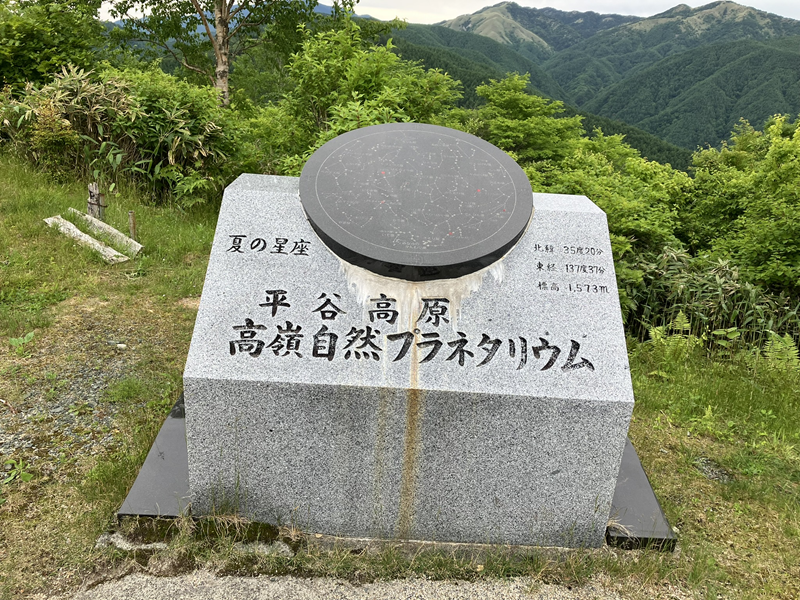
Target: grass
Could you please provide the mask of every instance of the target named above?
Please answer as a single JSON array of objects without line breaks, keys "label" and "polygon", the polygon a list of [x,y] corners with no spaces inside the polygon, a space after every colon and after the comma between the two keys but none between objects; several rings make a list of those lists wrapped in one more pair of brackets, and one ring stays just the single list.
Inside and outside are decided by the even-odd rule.
[{"label": "grass", "polygon": [[[129,190],[108,198],[107,221],[125,232],[128,210],[135,210],[144,254],[132,262],[112,266],[43,225],[43,218],[85,206],[86,187],[77,183],[59,184],[8,157],[0,157],[0,400],[0,426],[29,435],[33,446],[1,460],[21,461],[32,478],[0,484],[0,598],[19,598],[38,591],[59,592],[135,570],[165,575],[204,566],[219,574],[257,574],[340,577],[356,582],[408,577],[475,580],[523,575],[535,582],[579,586],[595,580],[629,598],[800,598],[800,375],[795,363],[756,359],[745,350],[714,358],[679,335],[660,343],[630,343],[631,372],[637,400],[630,435],[671,524],[679,529],[679,552],[596,550],[514,552],[500,546],[485,552],[430,550],[410,552],[403,547],[358,548],[322,544],[295,531],[258,526],[233,518],[122,523],[122,531],[141,541],[168,540],[167,550],[126,552],[93,548],[100,534],[108,530],[168,410],[177,397],[195,314],[186,300],[199,297],[216,219],[214,207],[190,211],[143,205]],[[36,403],[56,402],[84,386],[95,386],[91,400],[78,397],[68,405],[75,427],[70,435],[58,429],[52,416]],[[236,544],[256,540],[286,542],[295,552],[293,557],[247,553]],[[8,340],[35,333],[19,353]]]},{"label": "grass", "polygon": [[58,214],[66,215],[69,206],[85,211],[87,193],[86,186],[75,182],[55,184],[42,175],[6,157],[0,168],[0,281],[0,335],[19,335],[48,324],[46,308],[77,294],[101,294],[103,286],[130,295],[148,294],[152,298],[172,299],[199,296],[216,221],[216,212],[212,206],[186,213],[169,207],[143,206],[131,191],[107,198],[106,222],[122,231],[127,231],[128,211],[135,209],[139,241],[146,247],[141,258],[111,269],[92,251],[49,229],[42,223],[43,219]]},{"label": "grass", "polygon": [[[33,446],[3,460],[24,460],[34,477],[28,482],[14,481],[0,487],[0,598],[17,597],[38,589],[66,589],[81,581],[96,557],[91,550],[98,536],[112,524],[115,513],[137,473],[166,414],[180,393],[181,375],[195,314],[180,304],[181,299],[199,297],[216,220],[214,207],[187,213],[167,208],[142,205],[132,193],[109,197],[106,221],[125,231],[129,210],[136,210],[140,242],[146,246],[140,259],[110,267],[93,253],[45,226],[43,218],[86,207],[86,185],[75,183],[60,184],[7,156],[0,160],[0,388],[1,426],[27,435]],[[36,403],[54,401],[82,387],[96,396],[96,407],[79,397],[67,408],[75,423],[69,434],[55,427],[52,417]],[[34,336],[25,346],[14,348],[8,340],[23,337],[32,332]],[[121,351],[108,340],[124,341],[128,349]]]},{"label": "grass", "polygon": [[632,351],[632,372],[637,403],[630,434],[671,523],[678,528],[683,552],[700,557],[689,581],[703,581],[710,592],[736,589],[735,598],[795,598],[800,596],[800,375],[797,368],[756,358],[744,351],[724,359],[712,360],[699,347],[676,353],[652,344],[641,344]]}]

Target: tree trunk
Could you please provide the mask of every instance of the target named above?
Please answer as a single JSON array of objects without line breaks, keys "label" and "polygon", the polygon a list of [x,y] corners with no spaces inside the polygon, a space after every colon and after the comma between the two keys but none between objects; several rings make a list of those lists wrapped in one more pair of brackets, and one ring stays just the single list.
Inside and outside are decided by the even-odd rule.
[{"label": "tree trunk", "polygon": [[229,106],[230,102],[229,89],[229,77],[230,65],[229,67],[230,28],[229,17],[225,0],[215,0],[215,35],[216,39],[215,50],[216,57],[215,80],[215,87],[219,92],[222,106]]}]

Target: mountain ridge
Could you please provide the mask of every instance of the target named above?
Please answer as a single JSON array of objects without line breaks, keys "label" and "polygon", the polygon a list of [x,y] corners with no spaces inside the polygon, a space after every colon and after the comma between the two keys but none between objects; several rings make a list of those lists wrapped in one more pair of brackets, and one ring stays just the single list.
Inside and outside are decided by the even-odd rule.
[{"label": "mountain ridge", "polygon": [[700,131],[707,139],[723,139],[741,117],[758,125],[777,113],[797,114],[800,110],[800,37],[785,39],[794,42],[794,48],[776,48],[765,42],[753,40],[741,40],[725,44],[717,44],[675,55],[610,87],[585,106],[586,110],[626,122],[649,131],[658,130],[666,141],[684,147],[691,145]]},{"label": "mountain ridge", "polygon": [[[799,110],[800,94],[795,94],[794,46],[779,50],[769,41],[800,39],[800,21],[773,14],[727,0],[718,0],[697,8],[682,3],[648,18],[544,8],[529,8],[507,1],[443,22],[440,26],[488,37],[512,49],[541,68],[563,92],[558,98],[583,110],[629,123],[689,149],[708,144],[716,145],[741,117],[758,120],[777,112]],[[698,123],[696,112],[710,112],[704,104],[715,102],[712,125]],[[703,60],[711,60],[719,74],[704,71]],[[759,88],[761,106],[747,85]],[[680,81],[687,89],[676,89],[673,81]],[[717,45],[726,47],[722,51],[706,50]],[[693,53],[706,58],[692,59]],[[752,42],[765,44],[757,47]]]},{"label": "mountain ridge", "polygon": [[435,24],[453,29],[485,36],[513,47],[526,57],[542,59],[593,35],[600,31],[623,23],[638,21],[640,17],[573,11],[568,12],[548,7],[542,9],[522,7],[513,2],[503,2],[484,8],[470,15],[464,15]]},{"label": "mountain ridge", "polygon": [[[394,32],[393,42],[405,58],[412,60],[425,60],[419,48],[424,47],[434,48],[447,56],[452,53],[464,59],[491,67],[493,71],[491,77],[495,78],[511,71],[531,73],[531,85],[538,93],[554,99],[566,100],[568,96],[555,80],[538,65],[506,45],[485,36],[480,36],[434,25],[413,25],[408,25],[406,29]],[[470,78],[456,73],[457,70],[437,63],[437,68],[444,68],[468,87],[474,84]],[[474,90],[464,90],[469,93]],[[424,62],[429,65],[430,60]]]},{"label": "mountain ridge", "polygon": [[[476,95],[475,88],[491,79],[500,80],[508,71],[525,72],[529,66],[533,67],[530,91],[553,99],[562,99],[566,96],[555,81],[535,65],[510,48],[486,37],[436,26],[422,25],[410,25],[405,29],[394,32],[392,41],[395,51],[405,59],[420,61],[426,68],[439,68],[462,82],[464,95],[460,104],[471,109],[484,102]],[[606,135],[621,134],[626,136],[625,140],[644,155],[657,162],[670,163],[673,167],[683,170],[687,169],[691,161],[691,154],[689,150],[672,145],[639,128],[620,121],[581,111],[566,104],[564,116],[582,115],[585,130],[592,136],[595,128],[601,128]]]}]

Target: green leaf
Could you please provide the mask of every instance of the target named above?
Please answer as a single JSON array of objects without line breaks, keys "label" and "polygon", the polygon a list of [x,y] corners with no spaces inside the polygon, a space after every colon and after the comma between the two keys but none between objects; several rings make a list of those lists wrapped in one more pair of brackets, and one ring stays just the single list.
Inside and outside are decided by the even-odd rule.
[{"label": "green leaf", "polygon": [[23,346],[28,343],[32,340],[34,336],[34,332],[32,331],[22,337],[16,338],[9,338],[9,342],[12,347],[18,348]]},{"label": "green leaf", "polygon": [[647,374],[649,376],[659,377],[665,380],[671,379],[670,375],[663,371],[657,370],[659,371],[653,371]]}]

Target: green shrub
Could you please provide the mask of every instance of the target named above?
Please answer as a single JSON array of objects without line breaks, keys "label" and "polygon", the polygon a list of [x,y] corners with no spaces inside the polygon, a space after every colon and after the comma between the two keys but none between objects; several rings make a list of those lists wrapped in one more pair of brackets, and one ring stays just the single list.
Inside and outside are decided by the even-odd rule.
[{"label": "green shrub", "polygon": [[220,190],[231,174],[232,165],[228,160],[234,150],[234,139],[237,126],[230,112],[220,109],[216,92],[213,88],[193,86],[164,73],[154,66],[146,70],[116,69],[106,66],[98,72],[88,72],[74,67],[64,68],[49,84],[39,87],[28,83],[19,99],[6,93],[2,100],[3,132],[22,155],[49,171],[100,180],[108,188],[124,177],[144,188],[155,202],[174,200],[184,206],[207,200]]},{"label": "green shrub", "polygon": [[629,314],[626,323],[628,331],[643,340],[652,326],[662,326],[675,322],[679,315],[685,315],[686,322],[691,323],[691,334],[706,339],[707,345],[730,348],[732,340],[757,347],[766,343],[771,331],[797,339],[800,334],[800,307],[796,299],[786,294],[773,294],[741,277],[739,268],[731,261],[707,256],[693,257],[684,251],[666,248],[654,261],[641,261],[637,266],[642,274],[642,283],[628,291],[636,309]]}]

